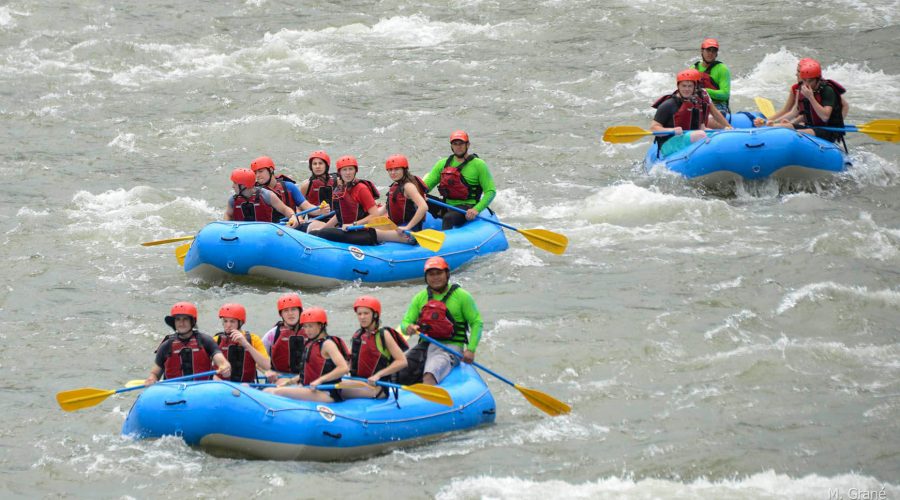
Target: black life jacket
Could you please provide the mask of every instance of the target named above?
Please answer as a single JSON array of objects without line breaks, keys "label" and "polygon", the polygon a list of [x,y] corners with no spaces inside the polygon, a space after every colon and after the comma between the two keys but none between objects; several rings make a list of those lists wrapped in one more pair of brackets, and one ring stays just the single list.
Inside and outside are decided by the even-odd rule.
[{"label": "black life jacket", "polygon": [[369,214],[363,210],[362,205],[351,193],[359,183],[365,186],[370,190],[374,200],[380,198],[380,193],[371,181],[363,179],[355,179],[348,184],[338,186],[333,192],[333,200],[336,205],[332,207],[336,213],[338,224],[351,223],[364,217]]},{"label": "black life jacket", "polygon": [[237,194],[232,197],[233,202],[232,219],[235,221],[248,221],[273,222],[273,208],[264,199],[260,192],[262,188],[257,187],[253,189],[253,194],[248,198],[241,194]]},{"label": "black life jacket", "polygon": [[[390,219],[398,226],[404,226],[412,219],[417,210],[415,203],[406,197],[404,190],[405,183],[399,184],[395,182],[390,187],[387,199],[387,212]],[[428,189],[420,177],[414,175],[413,179],[420,194],[424,197]]]},{"label": "black life jacket", "polygon": [[[172,338],[171,350],[164,363],[164,378],[169,379],[208,371],[212,369],[211,355],[203,348],[198,339],[199,332],[194,329],[189,339],[183,341],[174,333],[165,337],[160,345]],[[198,380],[208,380],[212,377],[206,377]]]},{"label": "black life jacket", "polygon": [[354,333],[351,345],[350,372],[351,376],[367,378],[389,365],[393,359],[384,338],[385,330],[389,333],[402,351],[406,351],[409,347],[405,338],[397,331],[389,327],[383,327],[374,332],[368,331],[361,328]]},{"label": "black life jacket", "polygon": [[455,321],[445,304],[456,289],[460,288],[460,284],[453,284],[441,300],[435,300],[432,288],[427,288],[428,300],[421,310],[417,323],[422,333],[438,340],[447,340],[464,344],[468,343],[467,333],[469,325],[463,321],[459,322]]},{"label": "black life jacket", "polygon": [[[223,332],[219,332],[214,337],[223,353],[228,360],[232,367],[230,380],[234,382],[256,382],[256,363],[249,351],[239,344],[231,341],[230,335]],[[251,342],[251,336],[248,332],[244,334],[248,342]]]},{"label": "black life jacket", "polygon": [[480,185],[472,185],[466,182],[465,178],[462,176],[461,171],[472,159],[478,158],[477,154],[471,154],[466,156],[463,162],[456,166],[451,166],[455,155],[450,155],[447,159],[441,172],[440,181],[438,186],[438,190],[445,200],[449,199],[456,200],[468,200],[473,199],[479,201],[483,191]]},{"label": "black life jacket", "polygon": [[326,334],[321,338],[317,340],[310,340],[306,344],[303,360],[302,370],[303,376],[303,385],[307,385],[318,378],[323,374],[334,370],[336,364],[330,359],[326,360],[322,354],[322,346],[325,341],[329,339],[333,340],[337,346],[339,351],[344,358],[349,360],[350,353],[345,342],[339,337],[330,336]]},{"label": "black life jacket", "polygon": [[272,368],[277,371],[285,373],[300,373],[302,368],[305,345],[307,338],[301,327],[295,331],[282,321],[275,324],[277,328],[271,348],[271,358]]}]

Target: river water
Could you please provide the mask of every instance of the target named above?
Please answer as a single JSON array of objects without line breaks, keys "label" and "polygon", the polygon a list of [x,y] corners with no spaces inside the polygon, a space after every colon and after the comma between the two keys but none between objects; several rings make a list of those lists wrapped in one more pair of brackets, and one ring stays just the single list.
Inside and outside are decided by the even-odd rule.
[{"label": "river water", "polygon": [[[700,39],[716,35],[733,76],[733,108],[751,109],[758,94],[781,105],[799,57],[820,58],[826,75],[849,87],[850,124],[900,116],[898,1],[714,2],[699,8],[681,2],[556,0],[517,3],[494,0],[287,2],[132,2],[11,0],[0,7],[0,172],[8,185],[0,205],[0,368],[4,374],[0,404],[0,497],[158,497],[431,498],[900,498],[900,147],[857,134],[848,136],[854,170],[830,185],[794,194],[771,182],[738,187],[734,195],[709,194],[664,174],[645,176],[639,166],[647,141],[617,146],[599,141],[608,125],[649,125],[651,100],[674,87],[673,74],[698,58]],[[212,332],[221,303],[240,300],[250,310],[249,329],[263,332],[276,319],[275,299],[289,288],[266,282],[206,284],[185,277],[168,247],[141,248],[139,242],[190,234],[220,215],[230,188],[228,172],[262,154],[272,155],[281,171],[302,178],[307,154],[316,148],[360,157],[363,174],[385,188],[384,157],[402,151],[419,175],[448,151],[447,134],[458,127],[470,131],[473,150],[489,163],[500,191],[493,206],[505,221],[520,227],[543,227],[567,234],[571,243],[564,257],[544,253],[510,232],[510,251],[482,259],[453,276],[474,294],[486,321],[478,360],[526,387],[539,389],[574,405],[571,415],[551,419],[535,409],[515,390],[490,379],[499,406],[496,426],[353,463],[265,462],[213,457],[173,439],[136,443],[118,434],[134,394],[112,398],[93,408],[64,414],[53,399],[58,391],[80,387],[114,388],[147,374],[170,305],[182,299],[199,303],[202,329]],[[373,288],[351,285],[329,290],[301,290],[305,303],[328,307],[332,331],[349,337],[355,321],[349,306],[363,291],[381,297],[388,320],[398,320],[420,284]]]}]

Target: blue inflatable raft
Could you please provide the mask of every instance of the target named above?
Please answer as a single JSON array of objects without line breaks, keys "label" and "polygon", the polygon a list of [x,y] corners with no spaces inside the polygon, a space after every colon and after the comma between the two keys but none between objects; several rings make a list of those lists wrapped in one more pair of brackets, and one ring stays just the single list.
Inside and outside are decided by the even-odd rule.
[{"label": "blue inflatable raft", "polygon": [[[184,269],[189,274],[210,281],[220,281],[233,276],[259,276],[302,286],[324,287],[335,286],[347,281],[358,280],[369,283],[386,283],[421,279],[425,260],[436,255],[443,256],[453,270],[480,255],[507,250],[508,243],[501,227],[488,221],[476,219],[461,227],[445,231],[446,238],[439,252],[435,253],[419,246],[392,242],[371,246],[358,246],[330,241],[272,223],[246,222],[213,222],[204,227],[196,236],[185,258]],[[440,222],[429,214],[422,229],[440,229]],[[490,219],[497,220],[496,215],[490,215]]]},{"label": "blue inflatable raft", "polygon": [[652,143],[645,157],[644,164],[647,173],[661,165],[673,172],[706,185],[733,183],[738,180],[752,180],[769,178],[792,182],[813,182],[828,179],[852,166],[847,154],[836,144],[788,128],[774,127],[752,128],[752,114],[738,113],[731,118],[734,130],[708,131],[709,137],[665,157],[659,157],[657,142]]},{"label": "blue inflatable raft", "polygon": [[199,447],[216,455],[278,460],[334,461],[356,459],[435,439],[447,434],[493,423],[495,419],[495,401],[487,386],[472,366],[463,364],[453,369],[441,385],[452,397],[455,406],[449,407],[427,401],[408,391],[399,390],[397,399],[392,395],[383,400],[353,399],[338,403],[322,403],[299,401],[273,395],[244,385],[220,381],[156,384],[144,390],[131,408],[122,429],[123,434],[139,439],[179,436],[189,445]]}]

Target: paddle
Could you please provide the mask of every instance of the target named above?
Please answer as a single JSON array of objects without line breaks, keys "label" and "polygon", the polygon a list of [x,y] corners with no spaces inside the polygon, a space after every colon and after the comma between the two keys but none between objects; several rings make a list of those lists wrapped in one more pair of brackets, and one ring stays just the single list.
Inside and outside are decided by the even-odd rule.
[{"label": "paddle", "polygon": [[[141,389],[147,386],[142,384],[138,386],[121,388],[117,390],[107,390],[92,388],[83,388],[60,392],[56,396],[57,402],[63,410],[69,412],[84,408],[95,406],[100,403],[111,395]],[[216,370],[209,371],[165,380],[159,383],[166,383],[194,379],[214,375]]]},{"label": "paddle", "polygon": [[839,132],[858,132],[863,133],[877,140],[889,142],[900,142],[900,120],[881,119],[876,120],[860,125],[854,125],[848,124],[843,127],[815,126],[809,127],[811,128]]},{"label": "paddle", "polygon": [[174,251],[178,264],[183,267],[184,265],[186,256],[190,249],[192,243],[187,243],[176,247],[175,252]]},{"label": "paddle", "polygon": [[[446,236],[443,232],[430,229],[415,232],[409,231],[404,231],[404,233],[412,236],[420,246],[434,252],[439,251],[443,244]],[[377,216],[368,223],[364,225],[359,225],[349,226],[346,230],[352,231],[370,228],[393,229],[397,229],[396,225],[388,216]]]},{"label": "paddle", "polygon": [[[474,361],[472,364],[515,388],[534,406],[552,416],[557,416],[568,413],[572,410],[569,405],[558,400],[542,392],[520,386],[491,370]],[[462,359],[462,354],[431,338],[421,333],[420,337],[446,351]]]},{"label": "paddle", "polygon": [[[517,232],[522,235],[535,246],[548,252],[560,255],[564,253],[568,244],[568,238],[561,234],[544,229],[519,229],[512,226],[483,216],[479,214],[477,218],[481,219],[494,224]],[[465,214],[466,211],[457,207],[453,206],[432,198],[428,196],[427,201],[431,203],[457,212]]]},{"label": "paddle", "polygon": [[763,115],[768,119],[775,115],[776,111],[775,111],[773,103],[769,99],[762,97],[755,97],[754,100],[758,108]]},{"label": "paddle", "polygon": [[[375,384],[379,386],[409,391],[418,396],[426,400],[439,404],[452,407],[454,405],[452,398],[446,390],[440,387],[419,383],[411,385],[402,385],[381,381],[376,381]],[[368,385],[367,379],[355,377],[345,377],[344,379],[358,382],[362,382]]]},{"label": "paddle", "polygon": [[183,241],[188,241],[194,239],[194,235],[190,236],[186,236],[166,239],[146,242],[141,243],[142,246],[153,246]]}]

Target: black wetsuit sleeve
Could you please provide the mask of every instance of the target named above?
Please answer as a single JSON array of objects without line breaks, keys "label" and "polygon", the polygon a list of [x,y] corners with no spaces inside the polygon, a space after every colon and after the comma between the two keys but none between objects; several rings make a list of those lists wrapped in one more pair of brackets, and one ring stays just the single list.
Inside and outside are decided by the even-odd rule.
[{"label": "black wetsuit sleeve", "polygon": [[211,359],[216,353],[221,353],[221,349],[212,337],[204,333],[198,333],[198,341],[206,351]]},{"label": "black wetsuit sleeve", "polygon": [[164,368],[165,364],[165,360],[168,358],[171,351],[172,339],[167,339],[159,346],[156,352],[155,363],[159,368]]},{"label": "black wetsuit sleeve", "polygon": [[678,104],[673,97],[673,99],[669,99],[663,102],[657,109],[653,120],[668,128],[674,127],[674,115],[678,108]]}]

